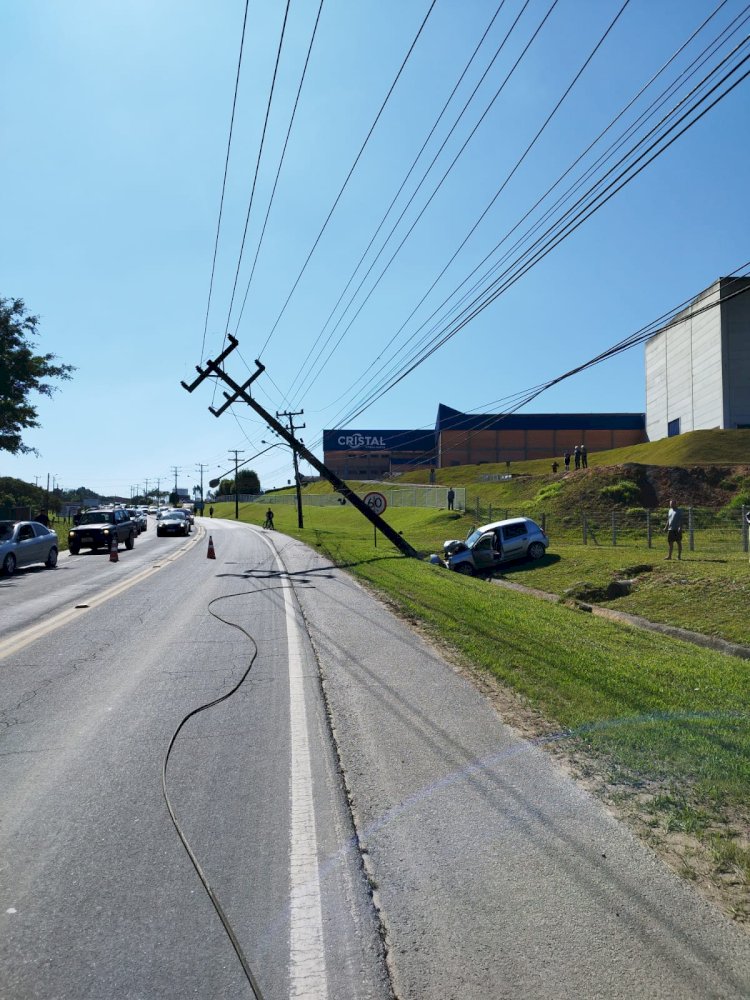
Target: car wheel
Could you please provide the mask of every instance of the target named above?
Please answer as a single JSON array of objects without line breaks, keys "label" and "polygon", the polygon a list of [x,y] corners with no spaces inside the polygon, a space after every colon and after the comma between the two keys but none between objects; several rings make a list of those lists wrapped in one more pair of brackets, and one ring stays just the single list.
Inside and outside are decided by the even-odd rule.
[{"label": "car wheel", "polygon": [[535,560],[541,559],[545,554],[545,546],[540,542],[533,542],[528,549],[528,555],[530,559]]},{"label": "car wheel", "polygon": [[78,555],[80,551],[80,546],[78,545],[71,545],[70,544],[69,549],[70,554],[74,555]]},{"label": "car wheel", "polygon": [[46,567],[51,569],[56,567],[58,559],[58,552],[57,548],[53,546],[50,550],[47,558],[45,563]]},{"label": "car wheel", "polygon": [[471,564],[467,562],[461,562],[456,567],[456,572],[457,572],[463,575],[473,576],[474,572],[473,568]]},{"label": "car wheel", "polygon": [[134,547],[134,534],[131,532],[125,542],[125,546],[127,550],[132,550]]},{"label": "car wheel", "polygon": [[163,534],[161,530],[157,529],[157,537],[162,537],[162,533]]},{"label": "car wheel", "polygon": [[16,569],[16,556],[12,553],[8,553],[3,562],[3,570],[6,575],[11,576],[13,575]]}]

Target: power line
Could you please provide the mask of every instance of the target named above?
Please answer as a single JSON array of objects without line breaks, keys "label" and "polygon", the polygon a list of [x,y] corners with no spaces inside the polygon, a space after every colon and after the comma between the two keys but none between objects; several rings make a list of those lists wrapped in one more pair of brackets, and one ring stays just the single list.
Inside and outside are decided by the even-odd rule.
[{"label": "power line", "polygon": [[[590,202],[564,224],[559,219],[533,246],[538,248],[530,258],[525,259],[533,247],[518,258],[480,295],[467,307],[452,326],[448,325],[434,338],[431,344],[404,364],[400,374],[391,379],[387,387],[379,391],[375,390],[355,414],[348,416],[347,420],[352,419],[393,387],[449,340],[513,284],[518,280],[613,197],[739,85],[750,73],[746,72],[666,142],[664,138],[676,129],[692,114],[750,58],[746,56],[680,117],[657,139],[598,194],[592,195],[592,189],[567,212],[566,217],[589,196]],[[702,83],[718,71],[716,67]],[[641,145],[646,139],[642,139],[637,145]],[[620,159],[621,165],[627,157]],[[685,102],[684,98],[677,107]]]},{"label": "power line", "polygon": [[276,57],[269,96],[267,103],[262,132],[255,168],[252,186],[235,275],[225,329],[229,330],[231,316],[242,260],[244,249],[255,192],[260,164],[263,152],[266,134],[275,88],[278,70],[285,34],[291,0],[287,0],[284,17]]},{"label": "power line", "polygon": [[[501,1],[448,97],[408,171],[360,258],[342,292],[291,383],[286,398],[291,394],[301,373],[307,370],[307,363],[339,306],[401,193],[438,126],[496,19],[504,5],[505,0]],[[508,32],[493,56],[469,98],[465,103],[439,150],[438,155],[460,121],[503,48],[510,34]],[[413,200],[435,162],[435,157],[407,202],[407,208]],[[528,4],[529,0],[525,1],[524,9]]]},{"label": "power line", "polygon": [[239,328],[252,282],[258,258],[263,242],[281,171],[295,118],[299,101],[319,23],[324,0],[320,0],[317,14],[310,41],[291,116],[277,170],[258,244],[240,311],[235,326]]},{"label": "power line", "polygon": [[[402,353],[408,345],[416,336],[439,312],[457,293],[459,289],[469,281],[512,234],[548,196],[602,138],[610,131],[612,127],[635,102],[655,81],[686,47],[703,29],[724,5],[727,0],[723,0],[710,16],[696,29],[690,37],[651,78],[596,138],[558,178],[548,189],[503,238],[484,258],[459,285],[433,312],[414,332],[402,346],[397,353]],[[653,102],[625,132],[623,137],[612,145],[584,174],[542,217],[527,233],[525,237],[520,238],[511,250],[519,246],[532,235],[535,231],[570,194],[576,190],[587,176],[615,150],[625,141],[625,137],[635,129],[641,121],[650,117],[649,112],[653,113],[652,109],[659,106],[659,102],[663,102],[669,94],[677,85],[679,81],[687,73],[686,69],[659,99]],[[436,285],[440,277],[439,275],[420,301],[384,348],[380,350],[379,354],[347,392],[338,398],[341,399],[354,389],[357,383],[361,381],[383,355],[385,351],[402,331]],[[485,281],[499,265],[495,265],[483,278],[477,281],[473,287],[457,305],[453,306],[448,315],[459,307],[463,301]],[[712,43],[704,49],[704,53],[712,48],[718,47],[722,37],[742,15],[738,15],[734,22],[724,29]],[[700,65],[700,56],[688,67],[688,71],[696,64]],[[422,338],[417,347],[421,346],[429,337],[430,332]],[[398,367],[394,364],[391,371],[393,371]],[[431,332],[438,328],[436,323]],[[441,274],[445,272],[445,267]],[[732,34],[736,33],[737,28]]]},{"label": "power line", "polygon": [[397,73],[354,161],[324,222],[286,299],[279,314],[270,331],[260,351],[259,356],[265,351],[299,283],[338,204],[388,102],[405,67],[432,12],[437,0],[432,0],[431,4],[409,49]]},{"label": "power line", "polygon": [[[372,294],[432,202],[504,89],[560,0],[552,0],[551,5],[508,73],[441,178],[428,199],[410,226],[374,284],[337,341],[326,362],[337,348],[352,325],[359,315]],[[397,220],[378,254],[363,277],[355,293],[359,291],[364,283],[411,203],[411,199]],[[445,145],[452,131],[436,154],[425,175],[429,172]],[[528,4],[527,0],[511,28],[511,32]],[[328,343],[339,324],[337,323],[326,342]],[[316,361],[321,356],[319,351]]]},{"label": "power line", "polygon": [[242,32],[236,76],[224,170],[217,227],[213,255],[212,265],[201,352],[201,363],[203,360],[215,271],[227,178],[232,136],[244,46],[249,0],[246,0],[244,12]]}]

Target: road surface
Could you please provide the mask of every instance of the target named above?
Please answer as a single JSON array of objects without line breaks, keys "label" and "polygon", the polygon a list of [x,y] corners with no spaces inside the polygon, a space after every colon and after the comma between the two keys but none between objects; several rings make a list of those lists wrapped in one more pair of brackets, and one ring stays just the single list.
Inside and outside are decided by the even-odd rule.
[{"label": "road surface", "polygon": [[[344,573],[297,541],[240,524],[205,519],[194,540],[157,539],[151,530],[114,564],[106,556],[61,558],[58,571],[30,570],[0,583],[6,625],[0,637],[0,979],[2,996],[25,998],[251,997],[253,992],[169,819],[161,793],[161,771],[169,741],[187,713],[227,692],[251,669],[235,695],[186,721],[176,740],[167,771],[167,788],[177,817],[224,909],[265,997],[416,998],[747,997],[750,993],[750,940],[676,878],[550,759],[506,727],[490,705],[431,648]],[[213,536],[217,559],[206,560],[206,528]]]}]

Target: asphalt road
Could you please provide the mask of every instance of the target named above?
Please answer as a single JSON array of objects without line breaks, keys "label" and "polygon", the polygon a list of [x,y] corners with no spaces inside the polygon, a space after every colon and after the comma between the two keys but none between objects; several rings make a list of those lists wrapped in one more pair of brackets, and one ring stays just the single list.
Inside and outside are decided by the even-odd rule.
[{"label": "asphalt road", "polygon": [[231,946],[170,822],[161,793],[161,770],[168,743],[186,713],[232,689],[252,662],[247,679],[232,697],[187,721],[175,744],[166,776],[174,810],[241,943],[265,997],[356,998],[737,998],[750,996],[750,940],[670,873],[544,754],[509,730],[485,700],[423,641],[341,571],[286,536],[208,519],[218,559],[206,560],[206,535],[190,540],[156,539],[152,528],[114,565],[104,556],[63,558],[56,571],[30,570],[0,584],[4,623],[0,647],[0,995],[16,998],[231,998],[252,996]]}]

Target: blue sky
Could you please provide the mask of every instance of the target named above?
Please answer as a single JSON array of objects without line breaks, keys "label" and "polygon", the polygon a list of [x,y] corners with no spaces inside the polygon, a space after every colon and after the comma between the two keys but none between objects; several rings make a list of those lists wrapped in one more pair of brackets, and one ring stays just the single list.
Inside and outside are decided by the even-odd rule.
[{"label": "blue sky", "polygon": [[[73,380],[38,405],[41,427],[25,436],[40,457],[0,455],[0,474],[124,494],[148,480],[187,486],[228,469],[230,449],[248,458],[273,438],[243,403],[217,419],[207,412],[215,393],[208,382],[190,396],[179,385],[195,376],[195,365],[220,352],[227,329],[240,339],[227,370],[242,381],[259,355],[268,370],[256,383],[258,400],[270,410],[304,409],[305,442],[315,445],[325,427],[414,428],[432,425],[439,402],[470,411],[557,376],[638,329],[749,259],[747,183],[750,79],[742,83],[622,191],[398,385],[352,421],[367,378],[383,370],[405,342],[719,5],[691,0],[631,0],[571,92],[466,245],[411,320],[405,322],[507,177],[622,6],[622,0],[560,0],[436,195],[353,323],[350,319],[552,4],[550,0],[507,0],[365,265],[366,269],[518,13],[521,18],[384,252],[319,359],[342,337],[322,370],[317,355],[348,299],[327,319],[498,5],[487,0],[438,0],[292,297],[283,307],[430,4],[427,0],[325,0],[298,108],[253,277],[249,280],[319,1],[292,0],[232,312],[229,308],[285,9],[283,0],[251,0],[208,325],[208,294],[245,1],[131,0],[126,4],[87,0],[7,0],[2,9],[3,60],[0,64],[1,207],[0,297],[20,297],[41,320],[39,347],[78,367]],[[532,403],[531,412],[644,410],[643,352],[638,348],[555,387]],[[611,134],[614,138],[744,7],[728,0],[701,34]],[[265,487],[284,484],[292,472],[288,451],[277,447],[253,463]],[[749,33],[747,23],[692,80],[696,82]]]}]

